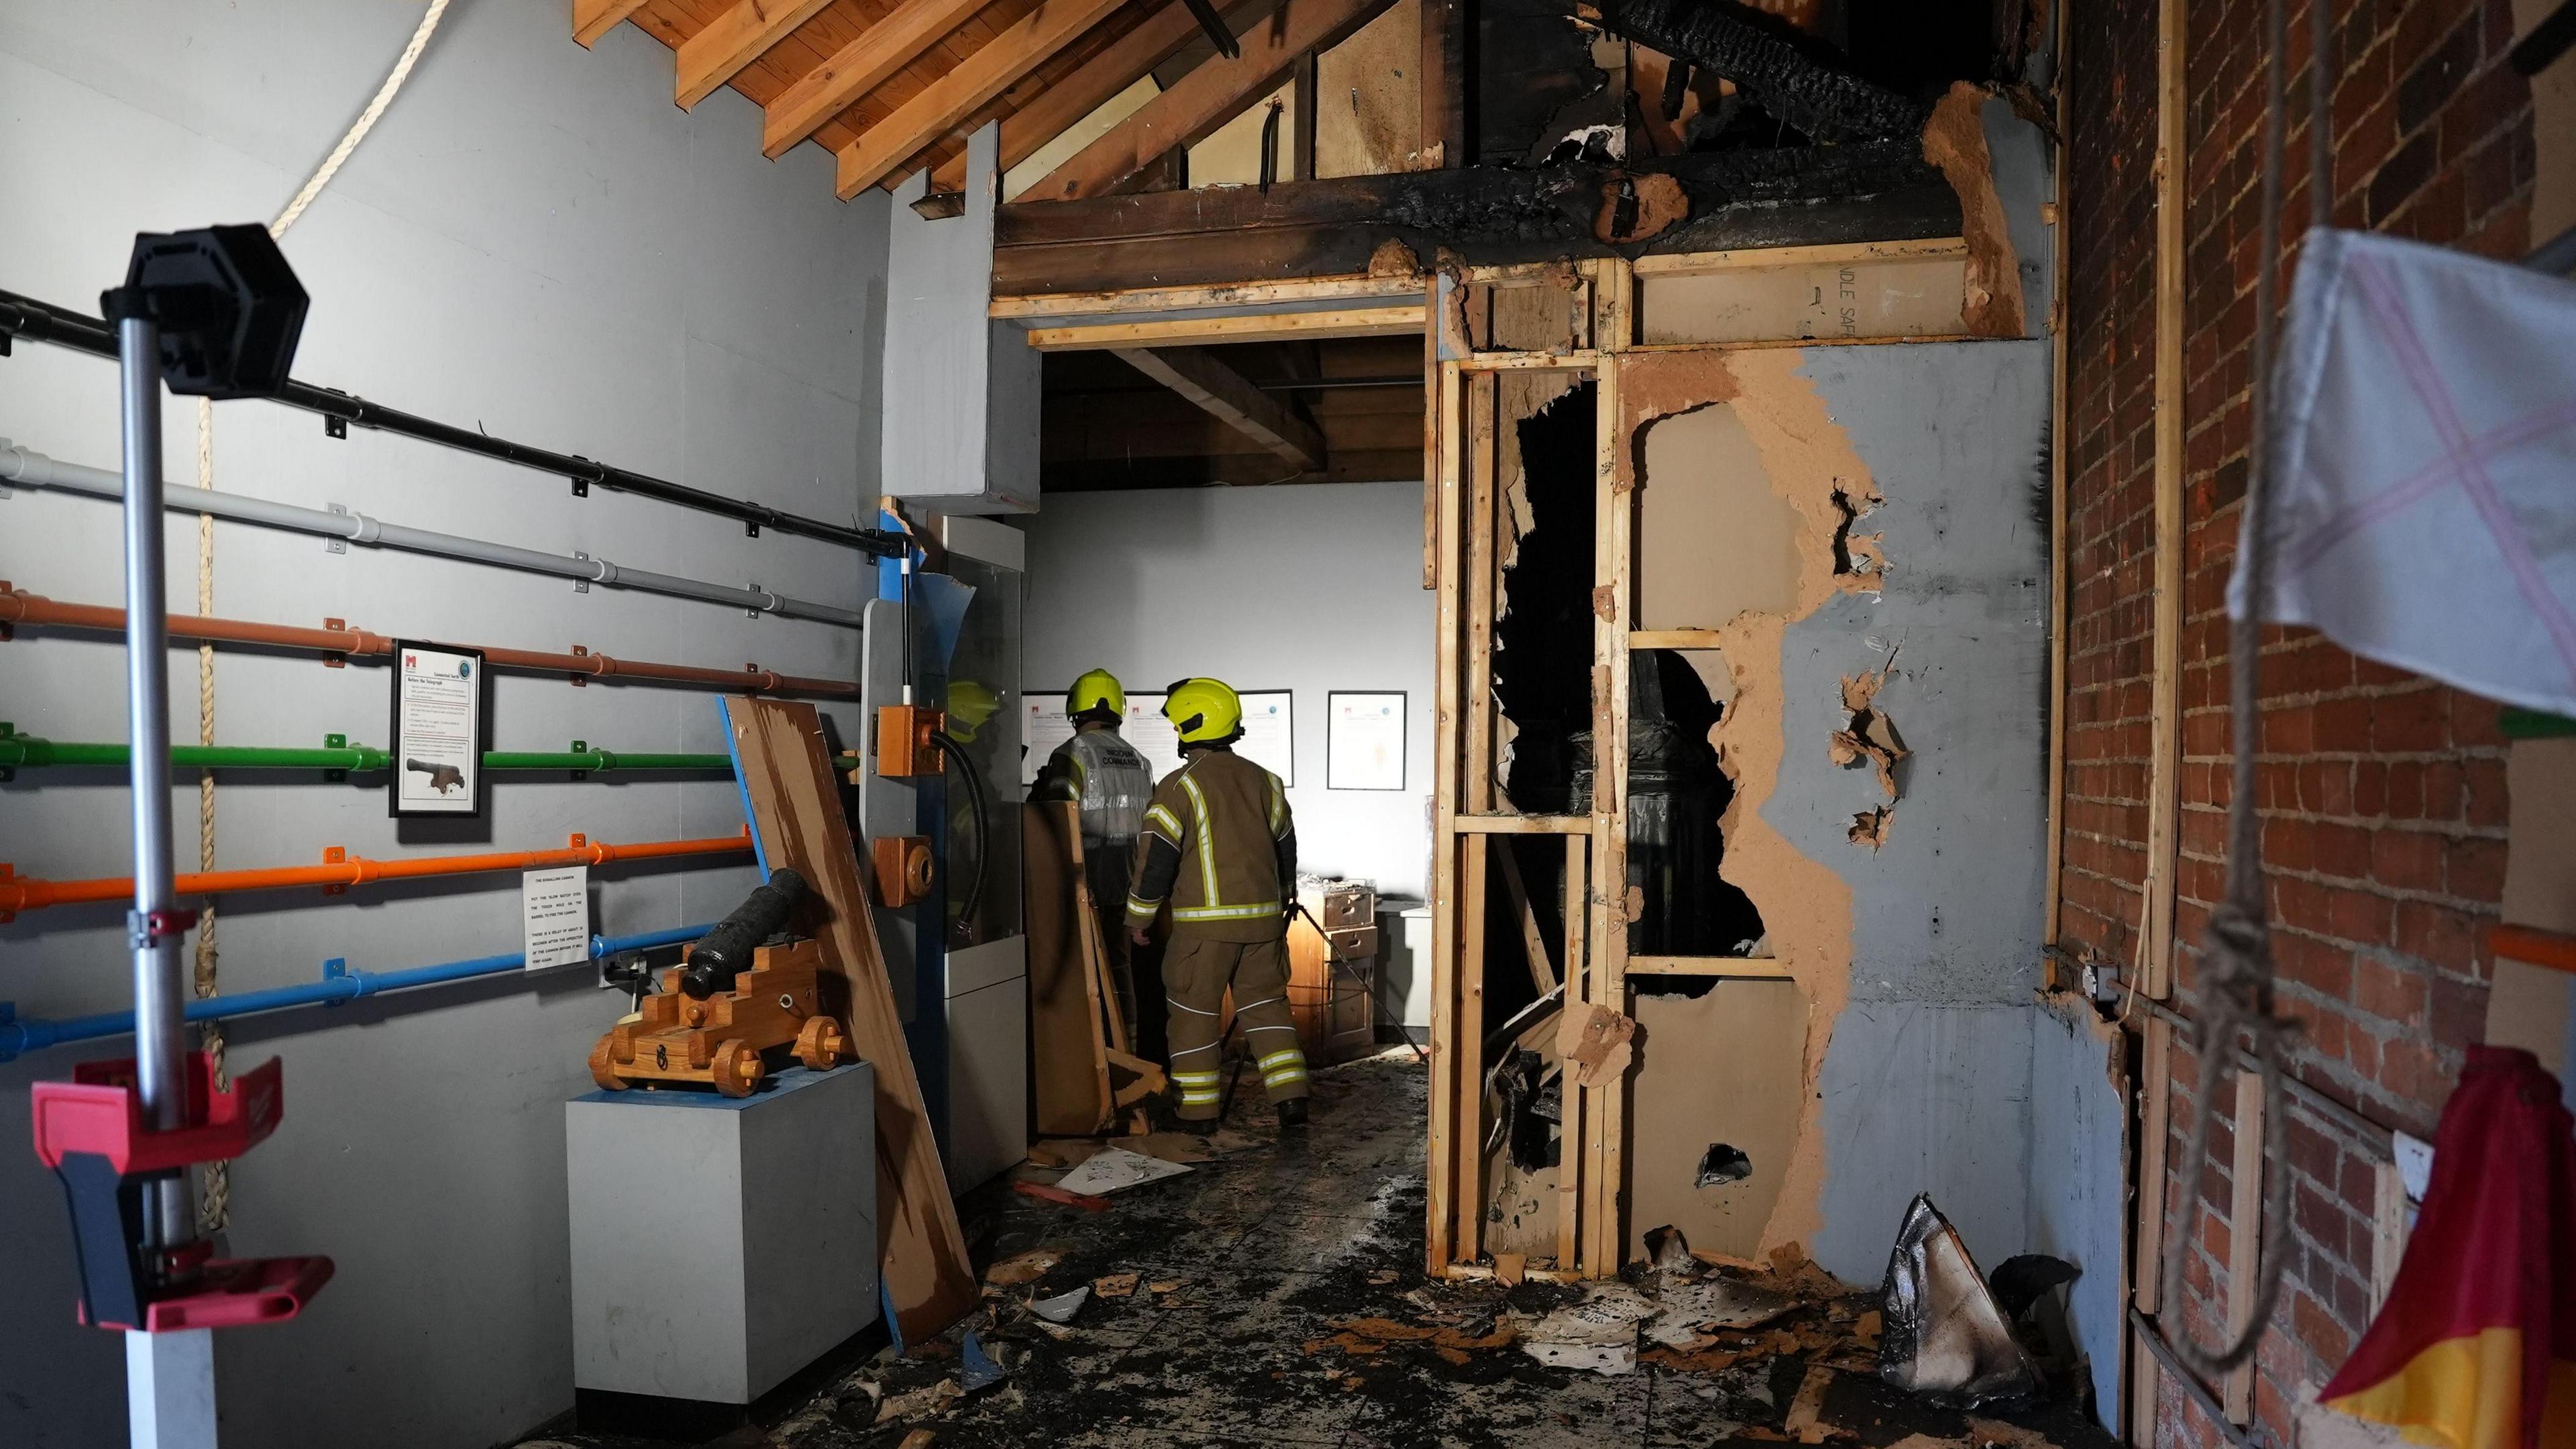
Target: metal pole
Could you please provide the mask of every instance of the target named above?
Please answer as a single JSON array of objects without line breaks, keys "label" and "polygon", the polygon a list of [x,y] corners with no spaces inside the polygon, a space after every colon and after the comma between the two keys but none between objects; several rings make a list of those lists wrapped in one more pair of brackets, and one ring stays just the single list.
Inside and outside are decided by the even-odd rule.
[{"label": "metal pole", "polygon": [[[186,1126],[187,1054],[180,933],[165,926],[176,909],[171,818],[159,343],[157,326],[150,318],[128,317],[118,323],[121,356],[127,663],[134,899],[129,923],[136,1018],[137,1087],[147,1127],[163,1132]],[[189,1177],[183,1171],[145,1184],[145,1235],[156,1278],[174,1250],[193,1242],[196,1233]]]}]

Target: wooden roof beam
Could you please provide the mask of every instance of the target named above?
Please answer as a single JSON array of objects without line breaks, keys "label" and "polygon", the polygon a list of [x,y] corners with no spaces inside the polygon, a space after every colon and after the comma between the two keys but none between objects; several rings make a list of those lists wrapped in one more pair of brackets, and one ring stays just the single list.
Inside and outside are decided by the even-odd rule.
[{"label": "wooden roof beam", "polygon": [[1325,470],[1325,447],[1322,432],[1229,367],[1201,350],[1114,349],[1121,359],[1307,474]]},{"label": "wooden roof beam", "polygon": [[1278,88],[1304,54],[1327,47],[1379,14],[1392,0],[1287,0],[1267,21],[1242,38],[1242,54],[1235,59],[1210,58],[1024,193],[1030,201],[1058,201],[1105,194],[1176,148],[1201,141],[1254,100]]},{"label": "wooden roof beam", "polygon": [[[999,166],[1007,172],[1171,58],[1202,33],[1196,20],[1182,0],[1161,0],[1146,19],[1068,76],[1001,120]],[[951,192],[963,189],[966,162],[962,154],[941,163],[934,173],[931,191]],[[1227,8],[1227,17],[1238,33],[1269,9],[1269,0],[1248,0]]]},{"label": "wooden roof beam", "polygon": [[675,98],[682,109],[691,109],[828,5],[831,0],[740,0],[677,48]]},{"label": "wooden roof beam", "polygon": [[576,42],[587,48],[642,7],[646,0],[574,0],[572,8],[572,33]]},{"label": "wooden roof beam", "polygon": [[838,152],[836,195],[846,200],[895,173],[903,164],[1124,3],[1120,0],[1042,0],[1037,8],[972,54]]},{"label": "wooden roof beam", "polygon": [[[763,152],[773,160],[808,138],[833,117],[918,58],[942,37],[975,14],[986,0],[907,0],[773,99],[764,110]],[[962,155],[957,164],[962,175]]]}]

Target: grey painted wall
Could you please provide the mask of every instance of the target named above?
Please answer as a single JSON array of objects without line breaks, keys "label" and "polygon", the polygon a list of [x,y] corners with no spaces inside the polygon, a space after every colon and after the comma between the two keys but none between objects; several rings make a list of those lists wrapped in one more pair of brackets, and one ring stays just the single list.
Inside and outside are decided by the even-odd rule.
[{"label": "grey painted wall", "polygon": [[[1852,1280],[1875,1279],[1909,1198],[1928,1189],[1984,1260],[2010,1255],[2025,1237],[2029,998],[2037,983],[2045,805],[2046,535],[2033,510],[2051,367],[2045,343],[1996,342],[1809,350],[1804,367],[1887,501],[1859,527],[1881,533],[1893,569],[1883,595],[1844,595],[1790,628],[1784,647],[1786,757],[1764,816],[1805,853],[1836,868],[1855,892],[1851,1005],[1838,1022],[1822,1074],[1827,1175],[1819,1262]],[[1882,666],[1893,649],[1897,663],[1876,699],[1914,755],[1898,767],[1900,795],[1886,844],[1874,853],[1845,839],[1853,814],[1885,799],[1870,769],[1832,765],[1824,741],[1841,724],[1840,679]]]},{"label": "grey painted wall", "polygon": [[[826,517],[864,519],[875,481],[886,201],[834,202],[830,158],[811,147],[772,165],[758,155],[758,109],[725,90],[688,115],[670,105],[671,53],[630,26],[580,50],[559,5],[460,0],[393,109],[283,245],[314,298],[297,374],[419,412]],[[619,1005],[571,973],[479,983],[239,1024],[235,1060],[287,1059],[284,1126],[235,1170],[233,1251],[329,1253],[339,1274],[301,1321],[219,1336],[226,1445],[484,1446],[531,1427],[571,1403],[562,1101],[589,1088],[583,1057]],[[281,206],[375,88],[420,14],[418,5],[102,3],[0,8],[0,170],[12,187],[0,285],[92,311],[139,230],[265,219]],[[560,482],[379,434],[328,441],[310,416],[248,401],[217,408],[217,487],[316,507],[336,501],[398,521],[856,605],[865,583],[847,552],[609,493],[575,501]],[[217,613],[307,625],[334,615],[379,632],[849,676],[858,657],[855,631],[365,549],[331,556],[320,540],[217,524]],[[58,1193],[25,1146],[26,1082],[125,1048],[115,1040],[0,1066],[0,1159],[0,1222],[13,1246],[0,1294],[0,1444],[84,1446],[123,1442],[120,1345],[70,1322],[74,1280]],[[241,991],[313,979],[327,956],[386,970],[517,949],[516,878],[487,876],[433,887],[240,896],[222,916],[223,987]],[[486,836],[494,849],[728,833],[741,823],[733,787],[724,781],[495,784]],[[495,744],[545,750],[579,738],[627,750],[720,750],[711,696],[502,676],[496,685]],[[403,845],[376,789],[287,776],[228,780],[221,793],[220,865],[309,862],[328,844],[375,856],[470,844]],[[386,671],[227,651],[219,659],[219,742],[310,745],[332,730],[383,743]],[[28,772],[0,792],[0,859],[47,878],[123,873],[122,779],[97,772]],[[0,928],[0,997],[48,1018],[127,1004],[118,912],[54,909]],[[82,636],[25,634],[0,648],[0,717],[53,739],[121,739],[120,646]],[[113,369],[61,350],[28,345],[0,364],[0,434],[73,462],[117,466]],[[0,502],[0,577],[51,597],[112,603],[120,587],[114,508],[82,499],[22,494]],[[750,884],[747,865],[596,873],[598,925],[624,932],[714,919]],[[172,602],[195,599],[194,520],[170,528]],[[174,737],[196,739],[193,654],[174,654]],[[193,402],[167,409],[173,478],[192,473]],[[180,790],[181,863],[195,865],[194,778]]]},{"label": "grey painted wall", "polygon": [[[1297,819],[1303,869],[1373,877],[1383,894],[1422,894],[1429,855],[1433,595],[1421,589],[1422,494],[1418,483],[1380,483],[1082,493],[1053,496],[1028,524],[1030,540],[1024,685],[1030,692],[1064,688],[1087,667],[1109,667],[1132,689],[1155,690],[1187,674],[1215,676],[1244,689],[1293,689],[1297,761],[1290,802]],[[1325,790],[1327,692],[1335,689],[1408,691],[1407,789],[1399,793]]]}]

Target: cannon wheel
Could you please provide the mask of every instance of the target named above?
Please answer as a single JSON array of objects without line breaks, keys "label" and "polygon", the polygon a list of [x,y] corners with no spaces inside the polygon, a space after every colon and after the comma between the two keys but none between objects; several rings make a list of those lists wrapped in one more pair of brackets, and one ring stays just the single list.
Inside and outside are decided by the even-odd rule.
[{"label": "cannon wheel", "polygon": [[624,1091],[632,1084],[614,1071],[612,1059],[613,1038],[612,1034],[602,1038],[595,1047],[589,1058],[590,1072],[595,1082],[604,1089],[611,1091]]},{"label": "cannon wheel", "polygon": [[848,1040],[839,1023],[832,1017],[819,1015],[809,1019],[800,1031],[795,1046],[795,1054],[803,1065],[814,1071],[826,1071],[839,1064],[848,1054]]},{"label": "cannon wheel", "polygon": [[721,1094],[736,1098],[748,1096],[759,1084],[766,1073],[760,1053],[742,1038],[728,1038],[717,1047],[711,1062],[714,1083]]}]

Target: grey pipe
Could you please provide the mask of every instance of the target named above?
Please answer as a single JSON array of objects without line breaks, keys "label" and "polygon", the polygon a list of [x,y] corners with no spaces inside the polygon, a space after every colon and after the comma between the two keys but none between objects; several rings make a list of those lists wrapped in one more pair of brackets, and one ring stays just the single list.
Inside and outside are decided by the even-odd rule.
[{"label": "grey pipe", "polygon": [[[180,929],[168,929],[176,905],[170,784],[159,333],[150,317],[126,317],[120,320],[123,520],[134,900],[129,925],[136,1026],[136,1088],[145,1122],[155,1132],[185,1127],[188,1092]],[[149,1181],[145,1189],[147,1243],[158,1252],[150,1267],[157,1278],[169,1262],[168,1253],[194,1240],[194,1211],[185,1171]]]},{"label": "grey pipe", "polygon": [[[698,600],[854,628],[861,626],[861,613],[784,596],[762,589],[729,586],[618,565],[605,559],[561,555],[393,524],[359,513],[337,513],[187,486],[167,485],[163,505],[171,511],[204,514],[281,529],[595,583]],[[123,483],[116,473],[60,461],[0,437],[0,490],[9,484],[44,487],[113,500],[123,496]]]}]

